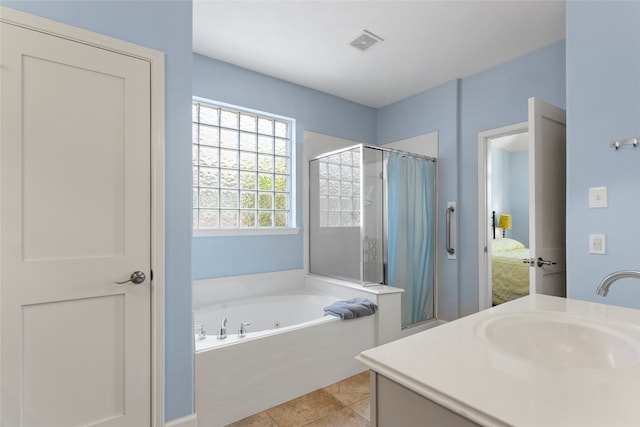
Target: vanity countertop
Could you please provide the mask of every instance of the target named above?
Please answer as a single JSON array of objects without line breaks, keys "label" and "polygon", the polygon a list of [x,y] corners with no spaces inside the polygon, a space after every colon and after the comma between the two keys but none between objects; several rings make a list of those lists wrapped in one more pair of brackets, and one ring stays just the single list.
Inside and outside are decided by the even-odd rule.
[{"label": "vanity countertop", "polygon": [[[535,295],[521,298],[363,352],[355,358],[374,371],[419,394],[479,424],[489,426],[617,426],[640,426],[640,310],[543,295]],[[622,331],[620,335],[636,347],[627,356],[625,362],[616,367],[597,368],[591,367],[567,367],[541,363],[506,352],[483,336],[483,326],[494,320],[532,313],[580,320],[586,319],[609,330]],[[526,342],[530,337],[521,335],[520,340]],[[571,353],[573,347],[559,350]],[[586,347],[602,344],[589,342]]]}]

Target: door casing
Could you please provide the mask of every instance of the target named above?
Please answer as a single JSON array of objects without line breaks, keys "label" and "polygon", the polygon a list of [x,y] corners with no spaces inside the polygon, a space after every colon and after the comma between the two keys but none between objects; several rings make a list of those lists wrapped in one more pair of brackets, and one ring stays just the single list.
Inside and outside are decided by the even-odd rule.
[{"label": "door casing", "polygon": [[151,248],[151,267],[153,274],[151,289],[151,420],[153,426],[164,426],[164,249],[164,97],[164,53],[113,38],[1,6],[0,7],[0,21],[10,24],[33,30],[144,60],[150,64],[151,80],[151,178]]}]

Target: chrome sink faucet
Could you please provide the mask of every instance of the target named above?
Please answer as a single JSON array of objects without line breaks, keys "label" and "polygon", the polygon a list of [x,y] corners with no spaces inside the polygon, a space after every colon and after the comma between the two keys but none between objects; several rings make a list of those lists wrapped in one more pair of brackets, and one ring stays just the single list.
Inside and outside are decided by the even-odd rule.
[{"label": "chrome sink faucet", "polygon": [[616,281],[620,279],[627,278],[633,278],[640,279],[640,271],[636,270],[621,270],[610,274],[603,279],[597,289],[597,295],[601,296],[606,297],[609,291],[609,287]]},{"label": "chrome sink faucet", "polygon": [[225,316],[222,320],[221,326],[219,329],[218,336],[217,334],[217,339],[222,340],[220,339],[224,339],[227,337],[226,330],[227,319]]}]

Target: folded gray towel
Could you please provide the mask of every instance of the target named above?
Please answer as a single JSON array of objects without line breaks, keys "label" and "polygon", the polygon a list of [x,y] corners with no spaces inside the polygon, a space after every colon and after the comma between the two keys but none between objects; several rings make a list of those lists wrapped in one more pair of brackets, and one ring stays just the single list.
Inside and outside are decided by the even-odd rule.
[{"label": "folded gray towel", "polygon": [[329,314],[337,316],[344,320],[367,316],[375,313],[377,308],[376,304],[364,298],[355,298],[347,300],[338,301],[324,308],[325,315]]}]

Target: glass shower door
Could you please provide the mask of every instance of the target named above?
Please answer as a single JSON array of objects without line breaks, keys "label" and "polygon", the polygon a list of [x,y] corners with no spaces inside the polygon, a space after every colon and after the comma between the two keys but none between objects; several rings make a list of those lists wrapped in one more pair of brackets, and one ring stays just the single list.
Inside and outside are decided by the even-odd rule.
[{"label": "glass shower door", "polygon": [[435,244],[435,161],[389,150],[359,145],[323,155],[310,161],[309,266],[310,273],[347,280],[365,285],[385,284],[403,289],[402,304],[402,326],[408,326],[434,318]]},{"label": "glass shower door", "polygon": [[364,284],[383,284],[384,243],[382,227],[383,221],[383,204],[382,151],[360,145],[324,155],[310,161],[310,216],[309,269],[311,273],[358,282]]},{"label": "glass shower door", "polygon": [[310,216],[309,269],[311,273],[358,282],[362,282],[361,245],[360,189],[361,181],[361,147],[357,146],[340,151],[331,153],[310,161],[309,165],[310,175]]}]

